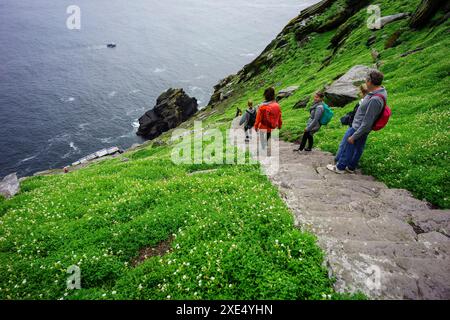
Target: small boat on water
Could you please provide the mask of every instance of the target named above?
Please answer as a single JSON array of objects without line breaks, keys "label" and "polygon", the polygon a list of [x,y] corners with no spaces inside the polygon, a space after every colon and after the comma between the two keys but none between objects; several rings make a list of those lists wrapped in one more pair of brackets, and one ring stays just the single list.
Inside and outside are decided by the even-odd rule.
[{"label": "small boat on water", "polygon": [[107,44],[107,47],[110,48],[115,48],[116,46],[116,44],[114,43],[111,43]]}]

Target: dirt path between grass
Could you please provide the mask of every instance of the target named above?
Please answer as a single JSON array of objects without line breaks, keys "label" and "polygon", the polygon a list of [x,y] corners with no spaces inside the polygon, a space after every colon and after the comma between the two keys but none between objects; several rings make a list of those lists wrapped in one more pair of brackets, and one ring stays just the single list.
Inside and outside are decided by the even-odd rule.
[{"label": "dirt path between grass", "polygon": [[[389,189],[386,185],[360,173],[339,175],[327,170],[326,165],[333,162],[333,154],[315,150],[307,155],[292,151],[296,145],[280,141],[278,148],[273,148],[271,160],[259,161],[266,173],[279,152],[279,170],[267,175],[273,184],[278,187],[281,196],[293,213],[296,226],[303,230],[308,230],[317,236],[319,244],[326,253],[326,261],[329,273],[337,279],[335,286],[337,291],[362,291],[371,298],[380,299],[450,299],[450,210],[431,210],[426,203],[413,198],[407,190]],[[241,138],[237,146],[243,150],[247,146]],[[232,126],[238,129],[238,120],[234,120]]]}]

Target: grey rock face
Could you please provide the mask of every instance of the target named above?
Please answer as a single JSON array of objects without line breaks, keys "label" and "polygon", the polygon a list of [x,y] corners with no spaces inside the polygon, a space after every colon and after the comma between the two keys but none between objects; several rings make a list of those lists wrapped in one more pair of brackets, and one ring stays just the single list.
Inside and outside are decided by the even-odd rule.
[{"label": "grey rock face", "polygon": [[371,29],[374,30],[381,29],[388,24],[393,22],[396,21],[409,17],[409,13],[400,13],[396,14],[383,17],[380,18],[378,25]]},{"label": "grey rock face", "polygon": [[3,178],[3,179],[0,183],[0,195],[1,195],[8,199],[16,195],[20,190],[20,183],[17,177],[16,173],[12,173]]},{"label": "grey rock face", "polygon": [[152,140],[165,132],[176,127],[194,115],[198,110],[198,104],[196,99],[188,96],[183,89],[170,89],[159,96],[155,107],[151,110],[145,113],[139,120],[140,125],[137,134]]},{"label": "grey rock face", "polygon": [[276,100],[279,101],[290,96],[297,90],[298,90],[299,86],[291,86],[287,88],[285,88],[279,91],[277,95]]},{"label": "grey rock face", "polygon": [[329,86],[325,91],[325,95],[327,100],[331,106],[336,107],[342,107],[358,98],[359,89],[358,86],[362,83],[364,83],[368,73],[372,70],[368,67],[363,65],[357,65],[353,67],[345,74]]}]

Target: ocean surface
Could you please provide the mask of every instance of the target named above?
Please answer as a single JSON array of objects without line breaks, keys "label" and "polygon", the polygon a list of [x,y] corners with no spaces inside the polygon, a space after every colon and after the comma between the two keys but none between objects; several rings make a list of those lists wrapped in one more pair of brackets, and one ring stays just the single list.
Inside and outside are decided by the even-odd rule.
[{"label": "ocean surface", "polygon": [[[143,141],[136,135],[137,119],[146,111],[152,108],[158,95],[170,87],[181,87],[198,99],[201,106],[205,106],[209,100],[214,85],[221,79],[240,70],[242,66],[252,61],[300,10],[317,1],[313,0],[165,0],[75,0],[0,0],[0,178],[14,171],[21,176],[52,168],[60,168],[100,149],[113,146],[124,148]],[[80,30],[70,30],[66,25],[68,7],[75,4],[81,9]],[[113,49],[105,47],[111,41],[118,46]]]}]

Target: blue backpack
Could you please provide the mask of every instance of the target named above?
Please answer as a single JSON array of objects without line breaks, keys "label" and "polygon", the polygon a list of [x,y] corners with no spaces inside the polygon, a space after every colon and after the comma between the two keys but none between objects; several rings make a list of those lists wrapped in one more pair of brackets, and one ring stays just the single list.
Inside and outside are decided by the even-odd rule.
[{"label": "blue backpack", "polygon": [[332,119],[334,115],[333,111],[331,109],[327,104],[323,102],[322,104],[324,108],[324,111],[321,117],[320,122],[321,125],[327,125]]}]

